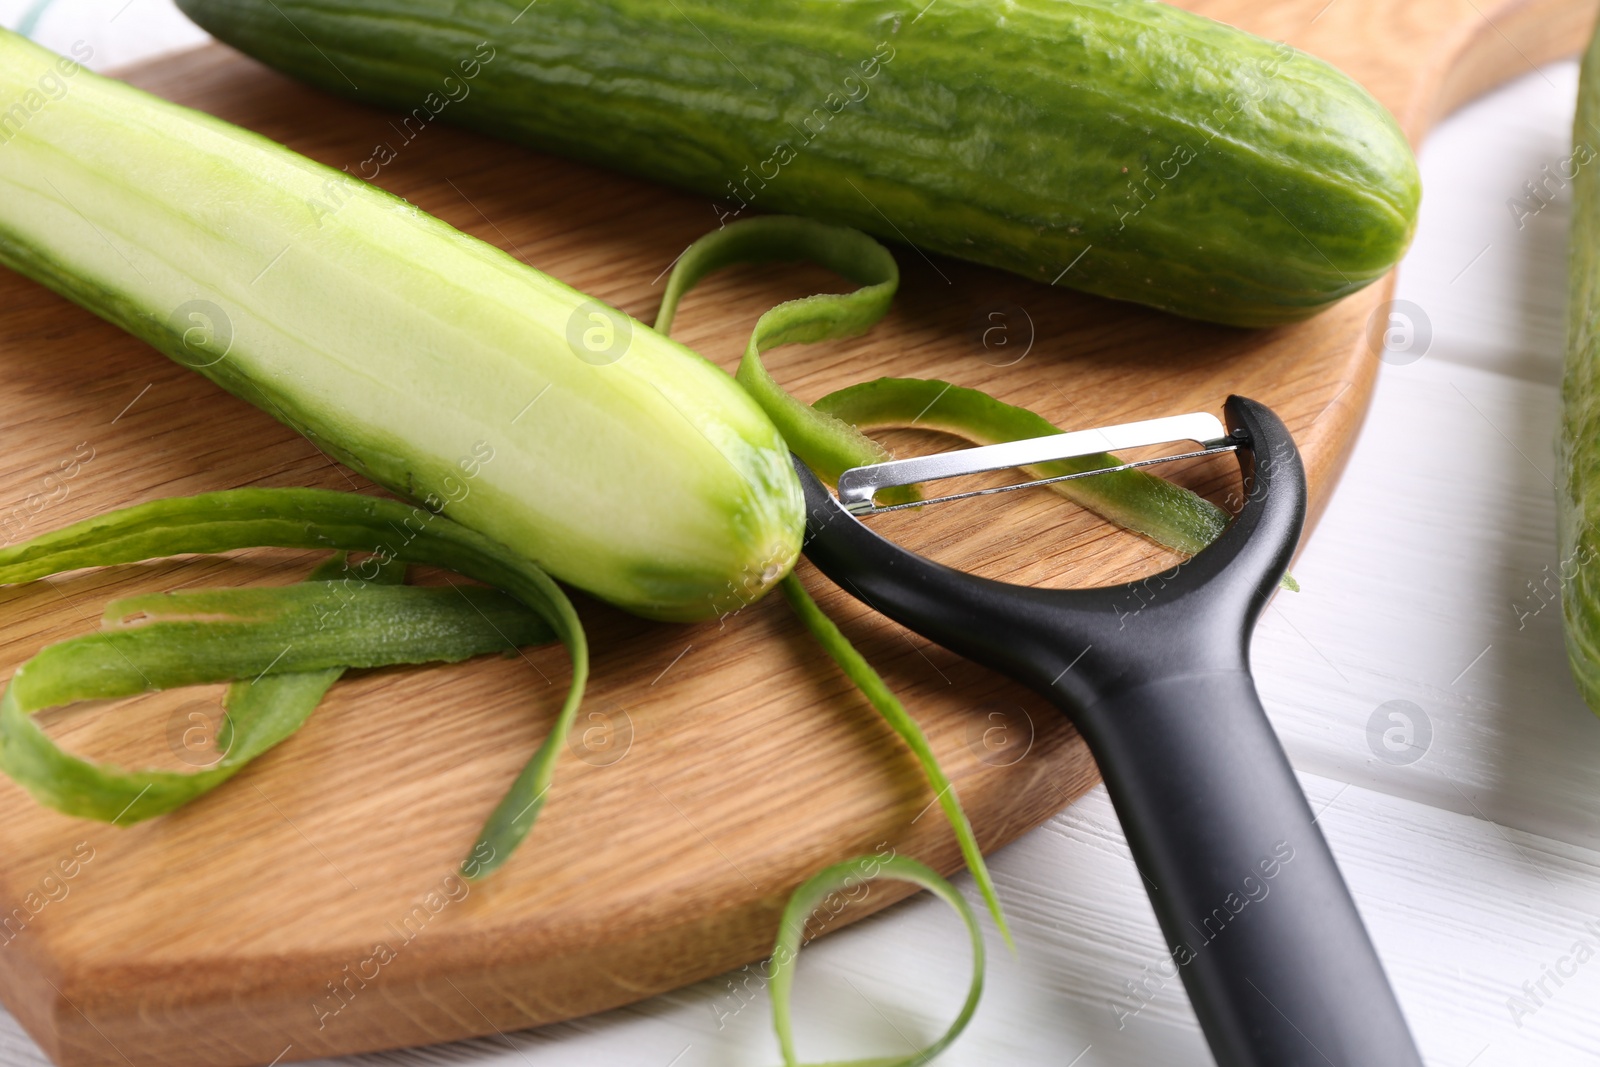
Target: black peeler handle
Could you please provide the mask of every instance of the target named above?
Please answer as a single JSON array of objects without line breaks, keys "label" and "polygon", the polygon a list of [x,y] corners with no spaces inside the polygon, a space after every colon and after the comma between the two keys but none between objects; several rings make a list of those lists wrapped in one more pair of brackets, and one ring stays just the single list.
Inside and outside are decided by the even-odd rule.
[{"label": "black peeler handle", "polygon": [[1162,973],[1179,971],[1217,1062],[1225,1067],[1420,1067],[1420,1059],[1354,904],[1246,673],[1225,671],[1150,681],[1101,700],[1077,719],[1099,764],[1172,956]]},{"label": "black peeler handle", "polygon": [[1094,754],[1142,875],[1173,961],[1162,969],[1179,973],[1220,1067],[1421,1067],[1421,1060],[1358,912],[1259,700],[1248,666],[1249,639],[1297,544],[1306,508],[1304,471],[1291,437],[1270,409],[1232,396],[1225,407],[1244,477],[1245,501],[1234,521],[1215,543],[1172,571],[1124,586],[1070,590],[1038,589],[991,581],[934,563],[878,537],[850,515],[798,460],[808,506],[806,554],[824,573],[876,609],[942,645],[1032,685],[1068,714]]}]

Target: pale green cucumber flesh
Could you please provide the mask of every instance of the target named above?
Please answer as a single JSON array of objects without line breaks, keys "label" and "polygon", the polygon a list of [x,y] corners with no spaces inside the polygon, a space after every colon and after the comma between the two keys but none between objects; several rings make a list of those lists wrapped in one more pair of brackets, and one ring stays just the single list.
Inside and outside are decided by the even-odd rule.
[{"label": "pale green cucumber flesh", "polygon": [[708,224],[733,212],[784,211],[849,224],[884,238],[1005,268],[1033,278],[1217,321],[1254,326],[1304,317],[1386,273],[1410,243],[1420,192],[1415,160],[1394,118],[1351,78],[1303,53],[1150,0],[939,0],[934,4],[879,0],[464,0],[179,0],[184,10],[219,38],[293,75],[338,93],[407,112],[395,149],[436,121],[452,122],[706,193]]},{"label": "pale green cucumber flesh", "polygon": [[[801,496],[784,444],[770,422],[727,374],[645,325],[601,309],[582,294],[367,184],[243,130],[77,68],[14,35],[0,33],[0,261],[101,315],[304,433],[325,451],[400,494],[426,501],[594,595],[649,617],[693,620],[733,610],[771,586],[796,559],[803,521]],[[630,335],[621,354],[583,352],[583,330],[593,325]],[[22,121],[5,122],[10,102],[22,102]]]}]

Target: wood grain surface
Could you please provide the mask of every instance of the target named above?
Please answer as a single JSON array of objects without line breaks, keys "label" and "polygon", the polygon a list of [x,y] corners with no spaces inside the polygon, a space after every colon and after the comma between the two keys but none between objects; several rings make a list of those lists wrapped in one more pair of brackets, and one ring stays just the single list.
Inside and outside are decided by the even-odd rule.
[{"label": "wood grain surface", "polygon": [[[822,864],[887,847],[951,871],[959,857],[915,764],[773,598],[721,624],[681,627],[645,623],[590,601],[580,604],[596,655],[589,708],[535,833],[499,875],[465,893],[449,872],[553,715],[567,676],[559,649],[440,668],[371,671],[347,676],[304,730],[216,792],[176,814],[127,829],[74,820],[40,808],[10,782],[0,782],[9,818],[0,830],[0,997],[58,1064],[246,1064],[422,1043],[527,1026],[628,1002],[762,957],[789,889]],[[1256,332],[1205,326],[1048,287],[899,248],[905,280],[894,314],[861,340],[775,352],[768,365],[804,399],[881,373],[938,377],[990,391],[1070,427],[1219,406],[1231,391],[1269,402],[1297,434],[1317,509],[1327,500],[1362,417],[1377,363],[1368,324],[1390,286],[1376,285],[1307,324]],[[0,400],[8,415],[0,458],[0,525],[13,541],[121,504],[242,484],[370,488],[277,423],[31,283],[0,271]],[[655,312],[666,266],[715,219],[706,201],[433,126],[385,166],[379,183],[448,221],[645,320]],[[1415,141],[1432,119],[1485,87],[1580,45],[1594,12],[1580,1],[1211,1],[1187,6],[1333,60],[1385,100]],[[1094,783],[1094,767],[1073,732],[1037,697],[869,614],[802,565],[802,576],[924,724],[988,849],[1014,839]],[[883,532],[949,563],[1017,581],[1088,586],[1129,578],[1164,562],[1159,552],[1038,490],[992,505],[954,506],[881,519]],[[303,89],[218,46],[130,71],[132,82],[252,128],[332,165],[356,164],[394,135],[387,116]],[[44,644],[93,628],[104,601],[132,591],[296,580],[313,557],[266,551],[104,570],[0,592],[0,671],[11,671]],[[125,763],[177,767],[211,758],[202,744],[219,692],[189,691],[50,716],[50,730],[80,752]],[[684,305],[676,336],[730,368],[755,317],[774,301],[836,283],[819,272],[775,267],[716,277]],[[1226,463],[1177,471],[1176,478],[1216,496],[1230,487]],[[899,899],[896,886],[880,884],[833,923],[839,925]],[[1009,346],[982,342],[999,313]],[[902,448],[938,445],[905,435]]]}]

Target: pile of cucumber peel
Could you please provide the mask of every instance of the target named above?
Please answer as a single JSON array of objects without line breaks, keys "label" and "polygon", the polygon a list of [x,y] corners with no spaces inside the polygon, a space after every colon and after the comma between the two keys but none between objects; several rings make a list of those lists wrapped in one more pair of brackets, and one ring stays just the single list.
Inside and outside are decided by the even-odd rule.
[{"label": "pile of cucumber peel", "polygon": [[[1348,79],[1306,56],[1156,4],[1085,3],[1053,22],[1018,4],[1015,30],[984,29],[984,4],[951,0],[923,26],[925,48],[891,4],[782,0],[817,39],[765,53],[798,79],[809,54],[866,50],[852,77],[868,89],[835,112],[839,127],[793,161],[792,178],[691,246],[672,269],[655,327],[645,326],[371,185],[239,128],[103,78],[0,30],[0,95],[41,101],[0,143],[0,259],[264,410],[405,501],[317,489],[236,489],[127,507],[0,550],[0,584],[42,580],[69,570],[266,546],[328,550],[329,559],[284,586],[131,596],[107,606],[103,629],[46,647],[15,672],[0,701],[0,768],[53,809],[123,825],[167,813],[216,787],[301,726],[346,669],[449,661],[558,641],[571,657],[571,686],[550,731],[464,853],[463,873],[482,879],[508,863],[558,789],[557,760],[580,707],[590,664],[583,626],[560,582],[648,618],[689,622],[726,616],[775,588],[919,762],[1000,933],[1011,936],[970,823],[916,721],[793,574],[805,518],[791,450],[825,479],[888,454],[866,431],[916,425],[982,445],[1058,432],[1041,416],[952,383],[899,377],[855,384],[805,405],[763,367],[770,349],[861,334],[886,315],[900,280],[894,256],[861,228],[757,211],[775,207],[878,228],[875,214],[845,207],[850,153],[881,153],[855,191],[903,218],[918,243],[1048,281],[1086,244],[1100,251],[1063,285],[1252,326],[1304,317],[1387,271],[1411,237],[1416,207],[1415,165],[1391,117]],[[334,0],[288,4],[383,102],[426,89],[436,58],[478,40],[473,102],[451,119],[594,159],[614,149],[669,181],[695,188],[782,123],[699,54],[706,40],[663,24],[643,0],[540,3],[490,34],[506,6],[490,1],[453,7],[454,26],[405,18],[413,4]],[[194,773],[124,768],[71,755],[37,725],[37,712],[85,700],[228,681],[219,761]],[[681,299],[706,275],[745,263],[804,260],[832,269],[856,288],[787,302],[760,316],[733,378],[667,336]],[[984,977],[982,931],[962,895],[930,868],[899,856],[847,859],[798,886],[779,925],[770,983],[783,1061],[796,1064],[787,997],[808,913],[864,871],[928,888],[958,911],[971,937],[974,977],[962,1013],[931,1046],[872,1064],[922,1064],[954,1040],[974,1013]],[[572,91],[542,107],[534,53],[590,52],[620,32],[646,69],[651,46],[683,50],[675,68],[744,125]],[[1179,553],[1196,553],[1220,533],[1230,516],[1194,493],[1135,469],[1051,484],[1052,491]],[[950,144],[932,146],[940,171],[889,121],[909,104],[887,73],[905,70],[962,82],[975,111],[943,115],[950,137],[985,125],[1020,158],[1056,160],[1070,201],[1022,172],[976,177]],[[271,0],[185,0],[183,7],[224,39],[313,82],[330,82],[277,21]],[[1188,152],[1189,181],[1098,173],[1134,120]],[[1229,57],[1256,77],[1252,107],[1210,115],[1181,77]],[[1011,49],[1018,94],[1008,103],[962,70],[965,37],[976,31]],[[1123,97],[1050,145],[1018,117],[1070,106],[1066,83]],[[1036,62],[1042,40],[1121,43],[1121,65],[1088,65],[1075,82]],[[1245,154],[1276,213],[1244,208],[1219,184]],[[730,36],[756,33],[728,2],[690,4]],[[480,584],[421,588],[405,583],[410,565],[438,567]],[[1279,226],[1287,206],[1336,259],[1307,252]],[[1115,457],[1094,455],[1028,470],[1042,479],[1113,464]],[[659,161],[640,151],[669,132],[696,149]],[[1117,89],[1135,70],[1167,97]],[[394,34],[412,34],[404,63],[388,62]],[[1135,200],[1108,213],[1102,201],[1125,184]]]}]

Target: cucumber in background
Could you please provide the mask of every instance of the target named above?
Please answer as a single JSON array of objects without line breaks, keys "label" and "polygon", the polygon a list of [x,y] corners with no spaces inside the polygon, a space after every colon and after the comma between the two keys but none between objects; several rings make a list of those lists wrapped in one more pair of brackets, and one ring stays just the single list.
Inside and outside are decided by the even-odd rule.
[{"label": "cucumber in background", "polygon": [[[1600,553],[1600,405],[1600,179],[1595,167],[1581,167],[1573,180],[1573,212],[1570,226],[1568,332],[1563,391],[1563,419],[1559,441],[1558,540],[1561,561],[1558,567],[1568,656],[1575,680],[1588,705],[1600,714],[1600,581],[1596,558]],[[1575,143],[1588,143],[1600,118],[1600,36],[1598,32],[1583,57],[1575,122]]]},{"label": "cucumber in background", "polygon": [[704,193],[708,224],[765,211],[804,214],[1060,285],[1223,323],[1259,326],[1305,318],[1388,272],[1412,237],[1421,188],[1413,154],[1392,116],[1360,86],[1328,64],[1287,47],[1151,0],[759,0],[178,0],[181,8],[213,35],[280,70],[340,95],[397,108],[421,123],[438,119]]}]

